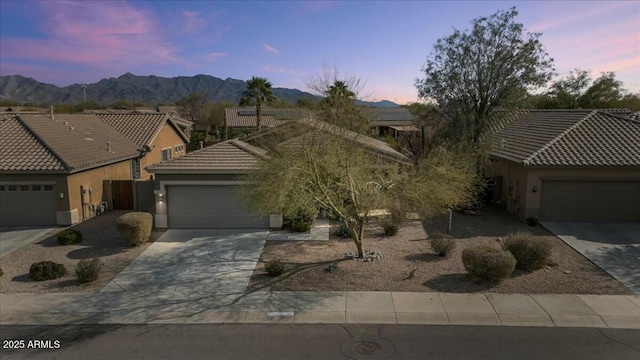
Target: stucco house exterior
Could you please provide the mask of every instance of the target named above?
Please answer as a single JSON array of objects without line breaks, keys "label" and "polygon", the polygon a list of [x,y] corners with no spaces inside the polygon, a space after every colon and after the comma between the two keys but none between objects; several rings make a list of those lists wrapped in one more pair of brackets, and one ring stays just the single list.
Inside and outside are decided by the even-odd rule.
[{"label": "stucco house exterior", "polygon": [[[162,228],[256,228],[281,227],[283,218],[277,214],[258,216],[250,213],[236,196],[238,187],[246,185],[241,176],[250,171],[268,154],[268,149],[261,144],[269,144],[272,140],[260,141],[276,132],[279,128],[265,129],[260,133],[226,141],[192,152],[181,158],[151,166],[146,170],[156,175],[157,181],[155,227]],[[313,131],[319,131],[328,136],[347,136],[371,153],[385,160],[411,165],[410,159],[398,152],[382,141],[365,136],[353,136],[354,133],[323,122],[308,118],[296,121],[298,130],[303,129],[298,137],[290,138],[283,142],[304,141],[304,136]],[[279,125],[288,126],[293,123]]]},{"label": "stucco house exterior", "polygon": [[546,221],[627,222],[640,222],[640,122],[628,112],[606,110],[527,110],[514,114],[511,121],[496,132],[493,137],[489,163],[485,166],[485,176],[496,179],[496,197],[502,201],[508,211],[521,219],[534,218]]},{"label": "stucco house exterior", "polygon": [[110,182],[122,181],[129,193],[133,194],[134,181],[150,175],[143,171],[143,166],[162,161],[162,156],[170,151],[172,157],[185,155],[182,149],[186,149],[186,137],[164,117],[136,114],[112,114],[113,118],[102,119],[95,114],[7,114],[0,116],[0,225],[5,226],[42,225],[70,225],[97,215],[101,203],[105,202],[108,208],[112,208],[114,199]]}]

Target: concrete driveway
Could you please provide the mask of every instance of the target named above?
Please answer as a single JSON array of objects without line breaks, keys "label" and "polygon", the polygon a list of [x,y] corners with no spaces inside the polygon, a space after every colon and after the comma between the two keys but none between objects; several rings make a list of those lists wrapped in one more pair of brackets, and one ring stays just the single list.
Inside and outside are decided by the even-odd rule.
[{"label": "concrete driveway", "polygon": [[243,229],[204,229],[184,230],[172,229],[167,231],[105,287],[101,292],[117,292],[121,291],[136,292],[162,293],[170,297],[191,298],[200,298],[214,295],[243,293],[247,285],[269,234],[269,230]]},{"label": "concrete driveway", "polygon": [[13,251],[19,248],[37,240],[47,235],[48,236],[55,234],[59,229],[55,227],[21,226],[14,226],[12,227],[0,227],[0,257],[4,256]]},{"label": "concrete driveway", "polygon": [[550,231],[626,286],[633,292],[640,294],[640,223],[596,223],[574,222],[542,222],[541,225]]}]

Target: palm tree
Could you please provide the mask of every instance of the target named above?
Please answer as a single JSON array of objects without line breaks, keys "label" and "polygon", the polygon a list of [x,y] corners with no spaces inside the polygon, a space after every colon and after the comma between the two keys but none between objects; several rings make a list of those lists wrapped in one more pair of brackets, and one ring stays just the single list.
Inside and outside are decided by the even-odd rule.
[{"label": "palm tree", "polygon": [[247,88],[242,95],[240,103],[241,106],[252,105],[256,105],[256,111],[257,129],[261,130],[261,107],[262,103],[268,104],[276,99],[271,90],[272,84],[267,79],[253,76],[247,83]]}]

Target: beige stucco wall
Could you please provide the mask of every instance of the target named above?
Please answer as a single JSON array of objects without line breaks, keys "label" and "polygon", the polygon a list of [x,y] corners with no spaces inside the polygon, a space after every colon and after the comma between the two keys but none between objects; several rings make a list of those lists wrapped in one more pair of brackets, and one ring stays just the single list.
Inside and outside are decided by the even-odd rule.
[{"label": "beige stucco wall", "polygon": [[131,180],[131,165],[129,160],[113,164],[93,169],[70,175],[67,180],[69,210],[77,209],[80,221],[89,218],[95,215],[86,205],[83,209],[82,201],[81,186],[87,185],[92,190],[90,195],[86,197],[89,204],[98,205],[103,200],[103,180]]},{"label": "beige stucco wall", "polygon": [[[162,150],[169,147],[172,147],[172,154],[173,158],[177,158],[186,155],[186,143],[184,140],[171,125],[165,124],[152,143],[151,148],[151,152],[145,155],[141,160],[141,180],[148,180],[151,174],[146,171],[145,168],[154,164],[162,162]],[[181,153],[176,153],[176,146],[184,144],[184,151]]]},{"label": "beige stucco wall", "polygon": [[[503,184],[502,193],[507,205],[506,207],[509,213],[516,213],[519,218],[524,219],[531,217],[539,218],[542,187],[542,180],[612,180],[635,179],[640,180],[640,169],[541,169],[531,168],[527,169],[520,165],[513,162],[500,159],[496,160],[484,168],[486,177],[503,176]],[[509,185],[512,181],[514,188],[509,195]],[[519,192],[520,197],[513,196]]]}]

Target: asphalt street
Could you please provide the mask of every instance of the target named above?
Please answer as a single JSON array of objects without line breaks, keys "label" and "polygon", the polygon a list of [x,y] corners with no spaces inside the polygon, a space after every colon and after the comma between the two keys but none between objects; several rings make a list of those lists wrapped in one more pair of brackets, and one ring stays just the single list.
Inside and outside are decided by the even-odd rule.
[{"label": "asphalt street", "polygon": [[[510,359],[640,359],[640,330],[581,328],[556,328],[449,326],[381,325],[333,324],[329,325],[263,324],[203,324],[199,325],[72,325],[50,326],[1,326],[0,331],[3,347],[0,354],[1,360],[16,359],[259,359],[296,359]],[[46,346],[50,349],[26,349],[29,346]],[[23,342],[25,349],[7,349],[6,347],[21,347]]]}]

